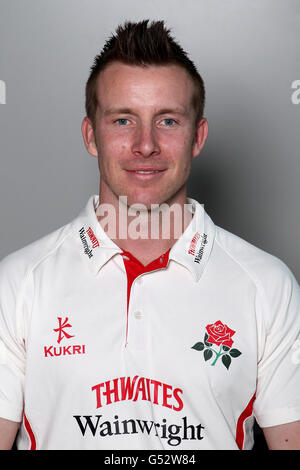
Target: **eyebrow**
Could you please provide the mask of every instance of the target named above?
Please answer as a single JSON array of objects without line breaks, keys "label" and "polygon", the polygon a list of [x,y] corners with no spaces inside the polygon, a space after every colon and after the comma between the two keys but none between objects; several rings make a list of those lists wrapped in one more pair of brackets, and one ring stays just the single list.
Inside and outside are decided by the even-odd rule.
[{"label": "eyebrow", "polygon": [[[174,114],[187,115],[188,113],[186,109],[182,107],[178,108],[163,108],[159,110],[154,114],[156,115],[169,114]],[[128,108],[110,108],[104,111],[104,115],[107,116],[114,114],[130,114],[134,115],[136,114],[132,109]]]}]

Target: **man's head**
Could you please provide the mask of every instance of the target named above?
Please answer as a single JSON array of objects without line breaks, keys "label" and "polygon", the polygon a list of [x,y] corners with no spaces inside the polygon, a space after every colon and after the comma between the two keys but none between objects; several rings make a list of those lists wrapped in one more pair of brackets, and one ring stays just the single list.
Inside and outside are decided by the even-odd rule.
[{"label": "man's head", "polygon": [[107,41],[101,54],[96,57],[86,88],[86,107],[87,117],[83,120],[82,131],[86,147],[89,153],[98,158],[101,179],[100,190],[100,201],[115,204],[120,196],[127,196],[128,204],[141,203],[146,205],[177,202],[185,202],[186,182],[188,178],[192,159],[202,150],[207,134],[207,121],[202,117],[205,98],[203,81],[193,64],[179,45],[173,40],[161,21],[148,25],[148,20],[137,23],[126,23],[123,27],[119,26],[115,35]]},{"label": "man's head", "polygon": [[97,80],[101,71],[109,64],[116,61],[129,65],[141,66],[160,65],[167,65],[174,64],[183,67],[189,75],[193,82],[195,87],[192,100],[192,104],[195,110],[195,115],[196,121],[200,120],[203,116],[205,101],[205,90],[204,83],[193,62],[189,59],[187,54],[183,49],[170,35],[170,30],[166,29],[163,21],[158,21],[148,24],[150,20],[145,20],[138,23],[127,22],[116,29],[116,34],[111,36],[106,42],[100,54],[96,56],[86,86],[86,114],[90,119],[93,124],[95,124],[95,116],[98,103],[97,90]]}]

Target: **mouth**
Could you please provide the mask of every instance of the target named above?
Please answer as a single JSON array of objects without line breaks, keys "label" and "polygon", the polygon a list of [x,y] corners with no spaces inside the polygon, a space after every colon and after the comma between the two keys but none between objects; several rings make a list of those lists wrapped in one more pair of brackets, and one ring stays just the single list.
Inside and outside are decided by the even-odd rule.
[{"label": "mouth", "polygon": [[166,170],[167,169],[155,169],[149,168],[151,169],[142,169],[126,170],[126,171],[129,175],[139,179],[142,180],[149,180],[162,175]]}]

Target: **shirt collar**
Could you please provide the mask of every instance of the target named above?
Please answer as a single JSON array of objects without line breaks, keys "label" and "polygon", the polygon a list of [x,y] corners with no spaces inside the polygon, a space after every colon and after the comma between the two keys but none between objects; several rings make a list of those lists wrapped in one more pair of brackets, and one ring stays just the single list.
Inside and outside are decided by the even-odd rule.
[{"label": "shirt collar", "polygon": [[107,235],[100,224],[95,213],[99,203],[99,195],[91,195],[84,209],[80,213],[78,217],[73,222],[73,232],[75,237],[75,241],[82,257],[85,263],[87,263],[91,271],[95,274],[97,274],[104,264],[115,255],[122,252],[122,249],[115,244]]},{"label": "shirt collar", "polygon": [[[199,280],[210,255],[213,245],[215,234],[215,226],[214,224],[200,203],[194,199],[188,198],[187,201],[191,206],[194,215],[187,228],[170,250],[169,259],[181,264],[189,270],[193,276],[195,281]],[[124,252],[107,235],[98,221],[96,214],[96,210],[99,203],[99,195],[91,195],[85,207],[78,216],[72,223],[75,242],[82,258],[88,265],[91,271],[96,275],[103,265],[115,255]]]},{"label": "shirt collar", "polygon": [[186,267],[192,274],[195,281],[199,281],[209,258],[213,246],[215,235],[215,225],[200,203],[194,199],[188,198],[187,200],[189,204],[191,204],[193,214],[193,218],[181,236],[176,242],[171,249],[169,259],[177,262]]}]

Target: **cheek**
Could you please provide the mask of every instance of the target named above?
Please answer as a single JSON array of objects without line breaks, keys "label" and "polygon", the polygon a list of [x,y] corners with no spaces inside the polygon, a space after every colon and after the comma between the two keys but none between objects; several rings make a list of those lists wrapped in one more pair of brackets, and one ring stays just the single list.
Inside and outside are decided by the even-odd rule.
[{"label": "cheek", "polygon": [[120,133],[107,128],[104,126],[99,126],[98,131],[97,138],[101,151],[113,155],[123,149],[128,148],[129,142],[128,136],[120,134]]},{"label": "cheek", "polygon": [[165,149],[169,155],[185,155],[186,157],[191,154],[192,148],[193,143],[190,134],[186,133],[181,134],[174,132],[167,135],[160,136],[160,140],[159,142],[161,149]]},{"label": "cheek", "polygon": [[105,154],[113,156],[118,154],[120,151],[124,151],[126,144],[123,139],[117,139],[113,137],[108,136],[104,136],[100,141],[100,146]]},{"label": "cheek", "polygon": [[99,164],[103,167],[112,169],[119,166],[120,162],[125,159],[126,156],[128,156],[128,146],[123,140],[110,138],[109,136],[103,136],[98,139],[99,145],[97,145],[99,157]]}]

